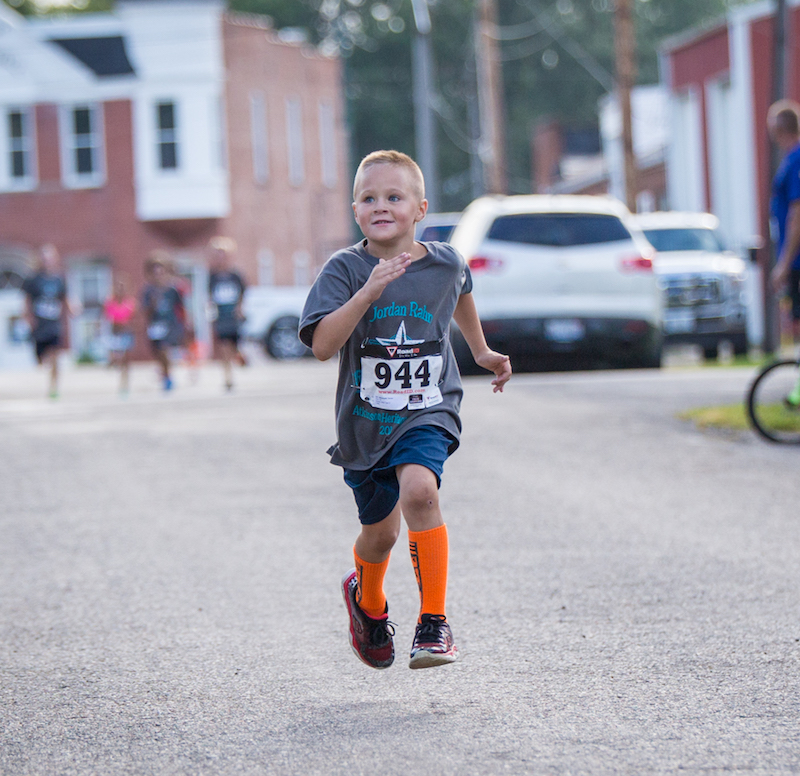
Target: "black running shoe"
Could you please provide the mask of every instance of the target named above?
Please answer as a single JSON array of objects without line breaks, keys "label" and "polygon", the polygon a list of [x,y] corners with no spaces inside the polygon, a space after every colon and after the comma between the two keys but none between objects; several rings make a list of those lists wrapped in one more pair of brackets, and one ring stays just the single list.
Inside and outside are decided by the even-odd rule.
[{"label": "black running shoe", "polygon": [[443,615],[423,614],[417,627],[410,655],[409,667],[413,669],[426,668],[455,662],[458,658],[458,650],[454,643],[450,627]]},{"label": "black running shoe", "polygon": [[352,569],[342,580],[343,595],[350,620],[350,643],[355,654],[365,663],[371,667],[379,669],[389,667],[394,661],[394,646],[393,642],[394,628],[388,619],[388,611],[378,618],[372,618],[362,611],[356,600],[357,580],[356,570]]}]

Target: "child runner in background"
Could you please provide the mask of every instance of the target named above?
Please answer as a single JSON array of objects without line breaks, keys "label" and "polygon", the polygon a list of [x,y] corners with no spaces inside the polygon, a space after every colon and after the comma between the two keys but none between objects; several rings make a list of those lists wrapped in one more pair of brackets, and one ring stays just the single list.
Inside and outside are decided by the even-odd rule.
[{"label": "child runner in background", "polygon": [[124,397],[129,394],[129,379],[130,353],[134,344],[134,336],[132,324],[132,320],[137,307],[136,299],[128,294],[126,284],[122,278],[115,279],[113,294],[106,302],[104,306],[104,315],[111,325],[110,358],[110,365],[119,367],[121,380],[120,385],[120,395]]},{"label": "child runner in background", "polygon": [[68,303],[66,283],[61,270],[60,254],[53,244],[45,244],[40,249],[34,273],[23,281],[22,290],[26,296],[26,318],[30,327],[38,363],[48,367],[49,375],[49,396],[53,399],[58,398],[59,367],[58,362],[59,352],[63,346],[63,319],[65,310],[71,315],[78,314]]},{"label": "child runner in background", "polygon": [[439,506],[438,490],[445,460],[459,445],[461,380],[448,336],[451,319],[457,322],[477,364],[495,373],[494,392],[501,391],[511,376],[510,360],[487,346],[471,293],[471,276],[463,258],[449,244],[415,242],[415,227],[427,210],[422,172],[410,157],[395,151],[379,151],[364,157],[354,178],[354,217],[366,239],[331,256],[310,291],[300,323],[300,339],[323,361],[339,353],[339,377],[336,399],[337,442],[329,451],[332,463],[341,466],[358,506],[361,530],[354,547],[355,568],[346,574],[341,585],[350,621],[350,644],[360,659],[374,668],[387,668],[394,660],[393,630],[383,586],[390,554],[405,518],[412,561],[420,593],[420,611],[409,659],[410,668],[424,668],[453,662],[459,657],[445,611],[449,547],[447,531]]},{"label": "child runner in background", "polygon": [[235,241],[225,237],[214,237],[209,241],[210,263],[211,271],[209,277],[209,295],[213,308],[213,327],[223,365],[225,389],[230,392],[233,388],[233,364],[234,360],[241,364],[245,363],[239,351],[240,328],[243,320],[242,303],[246,286],[241,274],[231,267],[232,257],[236,247]]},{"label": "child runner in background", "polygon": [[169,255],[162,251],[154,251],[147,259],[145,265],[145,274],[147,283],[142,293],[142,305],[147,324],[147,334],[153,355],[158,364],[164,391],[170,391],[173,387],[169,349],[183,344],[184,336],[183,320],[185,316],[182,297],[171,281]]}]

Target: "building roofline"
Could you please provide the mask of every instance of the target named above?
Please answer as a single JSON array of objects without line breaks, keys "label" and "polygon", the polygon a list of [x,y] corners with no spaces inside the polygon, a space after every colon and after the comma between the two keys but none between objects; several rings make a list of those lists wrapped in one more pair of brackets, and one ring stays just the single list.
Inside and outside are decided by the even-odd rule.
[{"label": "building roofline", "polygon": [[25,23],[25,17],[4,3],[0,1],[0,30],[4,27],[18,27]]},{"label": "building roofline", "polygon": [[223,14],[226,21],[234,25],[264,30],[274,30],[274,22],[272,17],[264,14],[248,13],[228,10]]},{"label": "building roofline", "polygon": [[668,54],[678,49],[693,44],[722,30],[729,28],[730,22],[728,14],[717,17],[683,32],[668,37],[661,41],[658,47],[658,52]]}]

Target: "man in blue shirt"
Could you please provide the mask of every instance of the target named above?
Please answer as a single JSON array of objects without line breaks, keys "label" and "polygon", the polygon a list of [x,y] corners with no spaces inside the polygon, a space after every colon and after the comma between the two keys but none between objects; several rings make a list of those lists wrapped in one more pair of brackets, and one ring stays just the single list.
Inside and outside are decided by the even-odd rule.
[{"label": "man in blue shirt", "polygon": [[790,100],[781,100],[771,106],[768,113],[768,128],[770,136],[784,156],[772,184],[771,212],[773,238],[776,242],[777,262],[771,274],[772,288],[779,294],[787,285],[792,306],[793,333],[795,342],[800,343],[800,105]]}]

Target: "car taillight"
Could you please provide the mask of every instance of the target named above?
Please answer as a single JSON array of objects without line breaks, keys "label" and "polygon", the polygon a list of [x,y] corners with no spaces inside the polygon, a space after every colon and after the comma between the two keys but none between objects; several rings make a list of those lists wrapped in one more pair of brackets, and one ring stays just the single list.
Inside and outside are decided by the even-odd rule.
[{"label": "car taillight", "polygon": [[651,258],[643,256],[633,256],[631,257],[626,257],[621,260],[621,267],[622,271],[644,271],[649,272],[653,271],[653,263]]},{"label": "car taillight", "polygon": [[496,272],[502,269],[503,265],[502,259],[476,256],[472,258],[467,262],[472,273],[489,272]]}]

